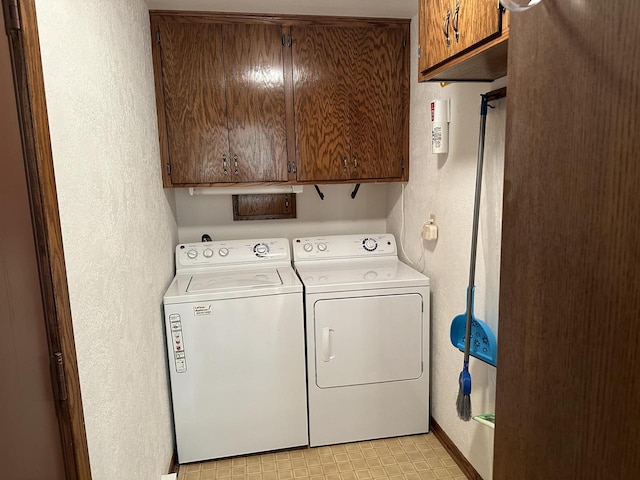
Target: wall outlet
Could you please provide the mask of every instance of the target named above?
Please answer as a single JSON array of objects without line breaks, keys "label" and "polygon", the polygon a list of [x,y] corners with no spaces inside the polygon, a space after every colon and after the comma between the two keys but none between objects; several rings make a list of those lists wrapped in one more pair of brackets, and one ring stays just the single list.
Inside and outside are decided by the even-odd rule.
[{"label": "wall outlet", "polygon": [[421,233],[422,239],[430,241],[438,239],[438,229],[435,223],[435,215],[431,214],[428,222],[423,225]]}]

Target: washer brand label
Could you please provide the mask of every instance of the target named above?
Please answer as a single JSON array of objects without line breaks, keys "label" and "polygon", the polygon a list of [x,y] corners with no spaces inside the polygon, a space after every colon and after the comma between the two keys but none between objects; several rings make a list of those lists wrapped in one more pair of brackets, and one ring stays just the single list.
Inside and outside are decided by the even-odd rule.
[{"label": "washer brand label", "polygon": [[212,306],[211,304],[207,304],[205,305],[196,305],[192,308],[194,308],[194,316],[201,316],[212,315]]}]

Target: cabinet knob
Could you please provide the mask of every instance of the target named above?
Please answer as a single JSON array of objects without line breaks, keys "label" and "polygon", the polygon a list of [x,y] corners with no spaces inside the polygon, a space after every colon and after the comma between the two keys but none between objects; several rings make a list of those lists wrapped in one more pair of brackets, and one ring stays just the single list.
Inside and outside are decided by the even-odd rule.
[{"label": "cabinet knob", "polygon": [[354,166],[354,171],[357,171],[358,165],[358,156],[357,154],[353,154]]},{"label": "cabinet knob", "polygon": [[343,155],[343,164],[344,166],[343,171],[346,173],[348,170],[348,165],[347,154]]},{"label": "cabinet knob", "polygon": [[233,158],[234,160],[234,174],[237,175],[239,174],[238,161],[238,156],[236,155],[235,154]]},{"label": "cabinet knob", "polygon": [[447,12],[442,26],[443,33],[445,37],[447,46],[450,46],[449,27],[449,23],[451,15],[451,10],[447,8]]},{"label": "cabinet knob", "polygon": [[228,175],[228,171],[227,158],[226,154],[223,154],[222,158],[223,164],[223,171],[224,175]]}]

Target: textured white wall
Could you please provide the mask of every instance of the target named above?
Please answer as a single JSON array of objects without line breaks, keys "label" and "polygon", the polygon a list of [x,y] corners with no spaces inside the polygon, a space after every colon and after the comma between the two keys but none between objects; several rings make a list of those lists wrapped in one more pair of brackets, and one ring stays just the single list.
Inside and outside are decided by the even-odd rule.
[{"label": "textured white wall", "polygon": [[[424,251],[420,267],[431,278],[432,298],[432,353],[432,395],[431,414],[484,479],[492,479],[493,431],[477,422],[464,422],[458,419],[455,404],[458,388],[458,377],[462,368],[463,354],[452,346],[449,339],[450,322],[454,316],[465,311],[465,294],[468,277],[479,124],[480,94],[505,85],[506,79],[480,84],[454,83],[443,88],[437,83],[417,83],[417,16],[412,22],[412,64],[410,148],[411,175],[404,194],[404,224],[405,250],[410,259],[416,263]],[[497,334],[504,144],[506,103],[504,99],[494,103],[496,107],[488,113],[483,189],[476,277],[476,316],[486,321]],[[474,414],[494,412],[496,369],[472,358],[470,365],[472,380],[472,408]],[[437,98],[451,98],[450,153],[438,155],[431,154],[430,137],[430,101]],[[389,192],[388,231],[400,238],[402,227],[402,208],[401,185],[394,185]],[[431,214],[435,214],[440,233],[437,241],[421,241],[420,230]]]},{"label": "textured white wall", "polygon": [[167,469],[173,450],[173,442],[163,334],[162,295],[173,275],[173,247],[178,239],[172,204],[173,193],[162,191],[147,7],[142,0],[84,0],[36,0],[53,153],[80,378],[93,480],[132,479],[158,479]]},{"label": "textured white wall", "polygon": [[300,236],[331,235],[361,233],[386,233],[387,198],[388,184],[362,184],[354,200],[350,195],[355,185],[321,185],[320,189],[325,195],[324,201],[320,199],[313,186],[304,186],[303,194],[296,194],[297,219],[254,221],[233,221],[232,200],[230,195],[212,196],[190,196],[187,189],[176,189],[176,198],[180,243],[199,241],[203,233],[208,233],[215,240],[269,237],[286,237],[290,239]]}]

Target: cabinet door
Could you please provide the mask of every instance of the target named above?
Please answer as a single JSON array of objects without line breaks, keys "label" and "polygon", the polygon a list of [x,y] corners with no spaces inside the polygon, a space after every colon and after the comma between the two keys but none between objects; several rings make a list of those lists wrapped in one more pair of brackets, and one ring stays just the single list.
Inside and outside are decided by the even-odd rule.
[{"label": "cabinet door", "polygon": [[[455,38],[453,30],[451,26],[451,22],[455,7],[455,0],[420,0],[419,5],[419,33],[420,51],[419,66],[421,72],[445,60],[454,54],[455,48]],[[444,30],[448,31],[449,38],[449,42],[447,42]]]},{"label": "cabinet door", "polygon": [[350,131],[351,157],[349,161],[350,175],[352,179],[400,178],[403,173],[403,159],[405,152],[406,114],[405,105],[408,105],[409,83],[405,68],[405,44],[408,33],[405,28],[360,28],[354,30],[350,43],[351,49],[352,93],[350,97]]},{"label": "cabinet door", "polygon": [[329,180],[349,180],[349,120],[350,70],[349,39],[350,28],[315,26],[292,27],[292,38],[295,127],[296,157],[298,166],[297,177],[298,181]]},{"label": "cabinet door", "polygon": [[228,136],[223,63],[222,58],[222,33],[220,25],[168,22],[159,24],[161,43],[162,75],[169,159],[172,184],[231,182],[231,171],[223,169],[223,155],[228,155]]},{"label": "cabinet door", "polygon": [[498,1],[494,0],[452,0],[448,0],[454,12],[452,19],[455,23],[455,15],[456,3],[459,4],[459,9],[457,22],[460,34],[458,42],[453,36],[452,40],[455,44],[455,53],[461,52],[483,41],[500,34],[500,11]]},{"label": "cabinet door", "polygon": [[229,156],[233,181],[238,182],[287,181],[286,162],[287,164],[284,77],[283,61],[282,28],[278,25],[246,24],[229,24],[223,26],[224,66],[226,81],[229,139]]}]

